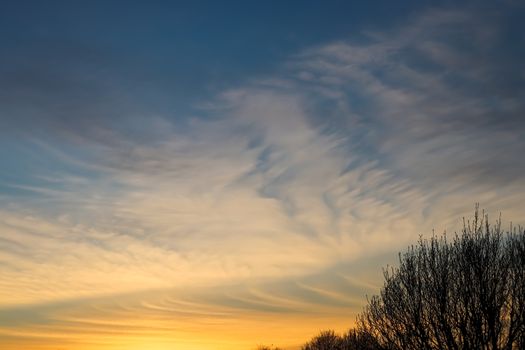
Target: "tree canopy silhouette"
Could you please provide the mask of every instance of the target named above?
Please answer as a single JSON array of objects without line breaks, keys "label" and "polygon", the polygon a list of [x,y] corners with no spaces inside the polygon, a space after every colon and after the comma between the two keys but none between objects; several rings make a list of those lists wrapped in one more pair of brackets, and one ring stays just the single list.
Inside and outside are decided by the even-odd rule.
[{"label": "tree canopy silhouette", "polygon": [[373,350],[378,349],[379,346],[376,340],[369,334],[355,329],[351,329],[346,333],[341,336],[331,330],[323,331],[307,343],[303,345],[302,350]]},{"label": "tree canopy silhouette", "polygon": [[465,223],[462,232],[449,241],[445,235],[427,240],[420,239],[419,243],[399,256],[399,268],[387,268],[384,272],[385,282],[380,294],[371,298],[363,313],[358,318],[357,328],[374,337],[381,349],[488,349],[525,349],[525,234],[520,228],[503,233],[500,219],[491,227],[485,214],[479,217],[477,207],[473,221]]},{"label": "tree canopy silhouette", "polygon": [[343,350],[343,338],[331,330],[327,330],[322,332],[317,336],[313,338],[310,342],[306,343],[302,348],[302,350]]},{"label": "tree canopy silhouette", "polygon": [[477,205],[473,220],[464,222],[462,231],[448,240],[446,234],[425,240],[421,238],[418,243],[399,255],[399,266],[384,269],[385,283],[379,294],[372,297],[357,319],[356,328],[341,336],[330,330],[322,332],[303,345],[302,350],[517,350],[525,350],[525,230],[521,227],[502,230],[501,218],[491,227],[485,214],[480,215]]}]

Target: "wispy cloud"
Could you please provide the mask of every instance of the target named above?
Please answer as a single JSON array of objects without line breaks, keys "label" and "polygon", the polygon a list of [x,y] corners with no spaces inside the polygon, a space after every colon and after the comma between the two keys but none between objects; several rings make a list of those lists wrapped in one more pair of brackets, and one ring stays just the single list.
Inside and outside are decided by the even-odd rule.
[{"label": "wispy cloud", "polygon": [[[460,11],[431,11],[391,30],[365,33],[360,40],[334,42],[307,49],[290,58],[274,76],[259,77],[222,92],[196,106],[193,117],[149,116],[133,117],[133,127],[98,117],[90,127],[60,122],[23,146],[26,154],[45,155],[46,161],[26,165],[35,175],[4,185],[14,190],[4,194],[0,215],[0,283],[1,317],[11,322],[25,311],[31,316],[19,321],[27,328],[2,330],[3,337],[29,338],[58,333],[79,334],[88,327],[95,334],[103,334],[108,325],[101,321],[101,310],[111,315],[113,333],[123,327],[145,337],[156,331],[183,329],[186,335],[207,327],[220,333],[233,324],[250,323],[255,333],[257,323],[280,314],[284,323],[308,315],[346,324],[345,312],[355,313],[380,278],[380,266],[394,253],[430,230],[457,229],[461,215],[468,215],[477,201],[496,215],[502,209],[505,218],[523,221],[524,180],[524,89],[518,56],[501,63],[500,44],[506,29],[498,16],[489,18]],[[156,330],[129,321],[135,313],[158,321]],[[290,344],[300,338],[299,333],[287,339]]]}]

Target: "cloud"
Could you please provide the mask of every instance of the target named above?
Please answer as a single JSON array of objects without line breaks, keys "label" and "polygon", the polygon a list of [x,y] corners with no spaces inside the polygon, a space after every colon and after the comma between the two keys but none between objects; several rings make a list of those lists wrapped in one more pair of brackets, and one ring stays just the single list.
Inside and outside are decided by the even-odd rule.
[{"label": "cloud", "polygon": [[477,177],[477,183],[492,186],[507,182],[522,181],[523,168],[516,162],[525,145],[517,139],[516,130],[523,129],[523,84],[516,84],[515,71],[519,57],[507,58],[513,64],[502,66],[500,47],[501,23],[492,21],[481,26],[479,17],[461,12],[433,12],[415,20],[407,26],[388,34],[374,34],[372,42],[364,44],[352,44],[341,42],[309,50],[300,56],[303,61],[298,68],[298,74],[311,74],[326,89],[348,92],[339,98],[348,109],[350,118],[363,123],[368,134],[364,139],[376,153],[372,155],[381,159],[387,168],[411,180],[411,184],[433,187],[440,183],[449,188],[454,179],[460,183],[473,177]]},{"label": "cloud", "polygon": [[[173,332],[181,342],[202,329],[213,329],[217,338],[229,329],[248,323],[246,337],[253,337],[262,322],[281,315],[283,323],[298,322],[306,327],[285,339],[290,345],[322,319],[342,325],[349,323],[343,313],[358,313],[363,295],[379,285],[381,265],[422,234],[459,228],[461,216],[471,214],[475,202],[506,219],[523,222],[524,147],[523,135],[524,87],[519,78],[520,58],[501,51],[501,42],[508,34],[502,19],[463,11],[431,11],[389,31],[367,32],[360,41],[338,41],[307,49],[290,58],[274,76],[257,77],[201,103],[183,123],[171,116],[134,117],[131,133],[124,117],[112,122],[101,116],[87,129],[76,123],[49,129],[53,137],[34,134],[32,142],[17,141],[13,158],[20,149],[37,161],[25,165],[33,176],[5,185],[17,191],[4,194],[0,214],[0,298],[3,308],[0,314],[9,322],[19,316],[27,329],[11,329],[3,335],[23,338],[68,332],[77,335],[86,330],[103,335],[110,321],[114,337],[133,329],[139,338],[156,337],[158,332]],[[155,330],[132,317],[138,314],[156,323]],[[112,109],[99,105],[109,115]],[[109,315],[104,322],[100,310]]]},{"label": "cloud", "polygon": [[[347,328],[364,301],[364,297],[352,298],[349,290],[356,293],[371,292],[378,286],[363,284],[376,278],[353,264],[337,266],[337,268],[300,278],[290,278],[267,281],[220,284],[206,288],[171,288],[99,297],[89,297],[34,305],[21,305],[0,309],[0,337],[7,345],[11,339],[17,345],[33,342],[45,344],[51,340],[55,346],[77,346],[122,347],[147,342],[151,345],[159,343],[208,349],[253,347],[257,342],[265,343],[274,339],[282,345],[296,345],[321,327],[334,327],[343,330]],[[377,260],[378,256],[371,259],[364,259],[364,265]],[[201,335],[197,343],[194,337],[196,333]],[[289,324],[294,324],[294,330],[288,329]],[[381,257],[380,262],[387,258]]]}]

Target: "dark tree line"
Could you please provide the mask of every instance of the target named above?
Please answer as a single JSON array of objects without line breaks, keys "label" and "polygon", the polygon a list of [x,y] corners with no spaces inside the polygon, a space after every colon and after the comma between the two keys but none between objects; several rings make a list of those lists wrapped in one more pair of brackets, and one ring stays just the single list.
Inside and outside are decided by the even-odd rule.
[{"label": "dark tree line", "polygon": [[376,339],[369,334],[355,329],[351,329],[346,333],[341,336],[332,331],[324,331],[303,346],[301,350],[370,350],[377,349],[379,346]]},{"label": "dark tree line", "polygon": [[358,317],[356,328],[341,336],[331,331],[324,331],[303,346],[301,350],[432,350],[436,349],[459,350],[525,350],[525,231],[519,227],[503,232],[500,219],[492,227],[483,213],[480,217],[476,208],[473,220],[465,223],[462,231],[450,240],[444,235],[426,240],[420,239],[418,243],[399,256],[399,266],[384,269],[385,283],[379,294],[371,298],[364,310]]},{"label": "dark tree line", "polygon": [[522,230],[503,234],[500,219],[492,227],[485,216],[479,216],[477,209],[472,222],[465,223],[461,234],[455,235],[450,243],[445,236],[431,238],[428,242],[421,239],[417,245],[409,248],[399,259],[399,267],[388,269],[384,272],[385,283],[379,295],[371,298],[368,305],[358,319],[358,327],[372,335],[386,349],[509,349],[525,349],[525,237]]}]

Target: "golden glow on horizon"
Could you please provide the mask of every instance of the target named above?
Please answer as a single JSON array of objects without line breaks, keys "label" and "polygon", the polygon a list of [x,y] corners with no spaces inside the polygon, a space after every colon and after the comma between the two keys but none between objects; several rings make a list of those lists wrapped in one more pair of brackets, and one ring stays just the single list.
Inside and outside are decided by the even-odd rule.
[{"label": "golden glow on horizon", "polygon": [[[107,350],[175,349],[228,350],[255,349],[258,344],[275,344],[287,349],[295,349],[305,340],[322,329],[329,328],[343,331],[352,325],[350,317],[318,315],[285,315],[262,313],[245,313],[221,319],[207,320],[198,316],[193,319],[186,319],[181,322],[170,320],[149,319],[132,322],[126,321],[105,321],[90,320],[99,326],[91,327],[84,324],[77,326],[66,326],[57,330],[52,327],[26,331],[18,329],[12,332],[0,331],[0,338],[5,350],[18,349],[22,345],[25,350],[77,349],[82,350],[102,349]],[[6,334],[21,338],[10,341],[1,337]]]}]

